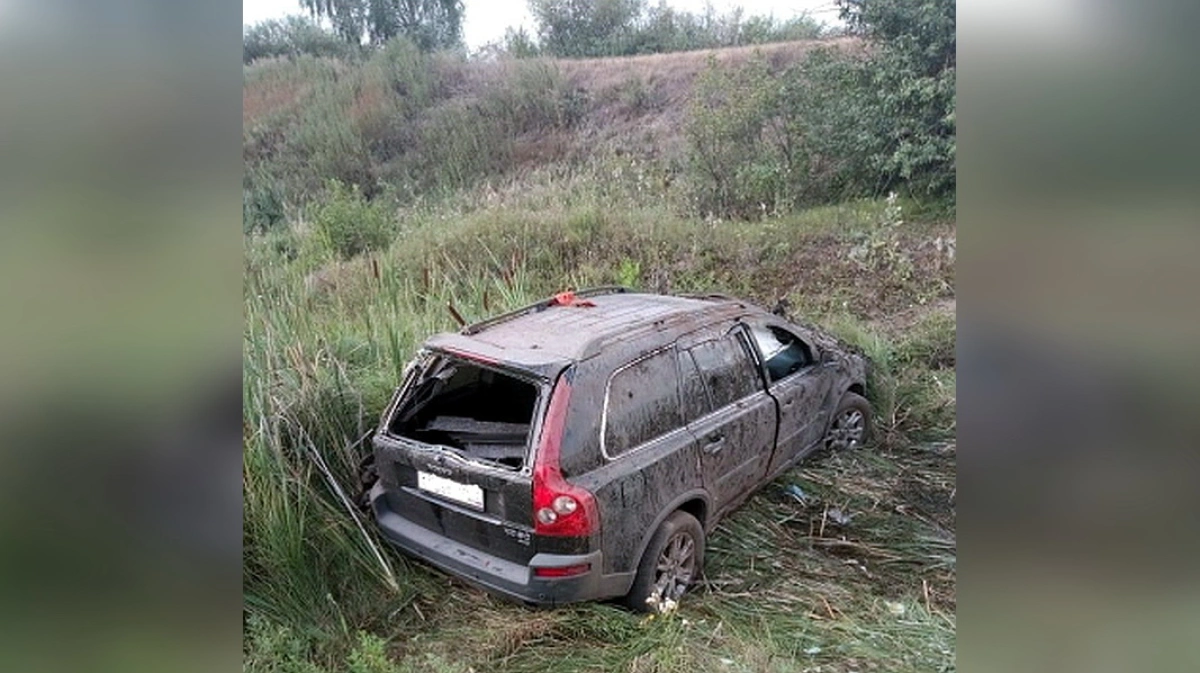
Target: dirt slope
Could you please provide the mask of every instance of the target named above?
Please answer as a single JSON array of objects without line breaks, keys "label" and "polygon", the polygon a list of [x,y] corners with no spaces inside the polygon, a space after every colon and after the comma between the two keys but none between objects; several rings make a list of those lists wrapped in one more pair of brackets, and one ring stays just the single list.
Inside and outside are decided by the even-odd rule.
[{"label": "dirt slope", "polygon": [[[576,155],[603,149],[643,153],[672,155],[678,149],[687,108],[696,79],[712,60],[724,65],[740,65],[761,53],[773,71],[781,71],[815,48],[861,49],[861,42],[851,37],[625,57],[549,60],[584,107],[582,118],[571,133],[528,141],[526,164],[560,157],[565,149]],[[246,69],[243,92],[243,126],[248,129],[269,118],[302,108],[319,87],[314,71],[319,70],[332,82],[348,76],[360,65],[322,60],[320,67],[309,64],[298,71],[282,67],[282,59],[257,62]],[[468,104],[509,69],[508,61],[460,61],[452,57],[435,57],[435,66],[448,86],[449,99],[438,104],[452,107],[456,101]],[[356,96],[354,115],[370,113],[356,108],[370,107],[369,86]],[[552,146],[556,151],[539,150],[538,144]]]}]

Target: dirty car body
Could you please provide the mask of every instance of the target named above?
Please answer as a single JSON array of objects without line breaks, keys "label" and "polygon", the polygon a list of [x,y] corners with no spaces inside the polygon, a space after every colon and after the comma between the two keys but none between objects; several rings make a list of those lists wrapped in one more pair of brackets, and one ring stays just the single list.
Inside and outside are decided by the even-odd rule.
[{"label": "dirty car body", "polygon": [[[382,534],[399,549],[490,590],[529,603],[548,605],[634,595],[655,578],[636,584],[647,554],[671,547],[683,558],[693,537],[702,547],[704,534],[754,491],[823,445],[839,400],[864,391],[867,362],[815,328],[797,325],[745,302],[720,296],[682,297],[633,293],[619,287],[564,294],[427,341],[415,358],[373,436],[375,481],[368,499]],[[663,530],[693,519],[700,525],[666,540]],[[685,586],[700,569],[694,563],[678,573]]]}]

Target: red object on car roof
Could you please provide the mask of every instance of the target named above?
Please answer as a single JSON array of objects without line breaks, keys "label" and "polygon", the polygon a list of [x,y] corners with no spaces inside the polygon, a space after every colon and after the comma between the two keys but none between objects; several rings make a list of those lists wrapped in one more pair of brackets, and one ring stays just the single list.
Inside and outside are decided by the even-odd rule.
[{"label": "red object on car roof", "polygon": [[555,295],[550,305],[555,306],[593,307],[595,303],[589,300],[577,298],[573,291],[566,291]]}]

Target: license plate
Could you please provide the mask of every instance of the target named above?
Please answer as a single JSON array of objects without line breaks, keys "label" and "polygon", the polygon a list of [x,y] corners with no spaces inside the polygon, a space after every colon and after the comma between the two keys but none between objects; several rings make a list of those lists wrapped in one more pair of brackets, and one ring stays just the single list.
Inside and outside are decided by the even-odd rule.
[{"label": "license plate", "polygon": [[484,509],[484,498],[482,488],[476,485],[463,484],[433,474],[417,471],[417,486],[421,490],[481,511]]}]

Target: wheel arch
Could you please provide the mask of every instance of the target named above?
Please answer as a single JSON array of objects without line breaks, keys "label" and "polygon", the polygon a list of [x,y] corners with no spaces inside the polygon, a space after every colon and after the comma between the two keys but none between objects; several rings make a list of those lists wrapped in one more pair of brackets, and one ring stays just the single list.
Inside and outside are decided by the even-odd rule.
[{"label": "wheel arch", "polygon": [[[663,509],[643,533],[633,560],[635,570],[643,557],[649,544],[655,533],[667,518],[676,511],[684,511],[696,518],[707,535],[709,529],[707,520],[711,512],[711,499],[708,493],[700,488],[685,493],[672,500],[670,504]],[[631,575],[626,592],[632,586],[634,579]]]},{"label": "wheel arch", "polygon": [[825,420],[822,438],[827,433],[832,426],[836,410],[847,393],[854,393],[866,399],[865,386],[863,383],[855,381],[848,386],[839,394],[832,399],[832,404],[828,407],[828,414]]}]

